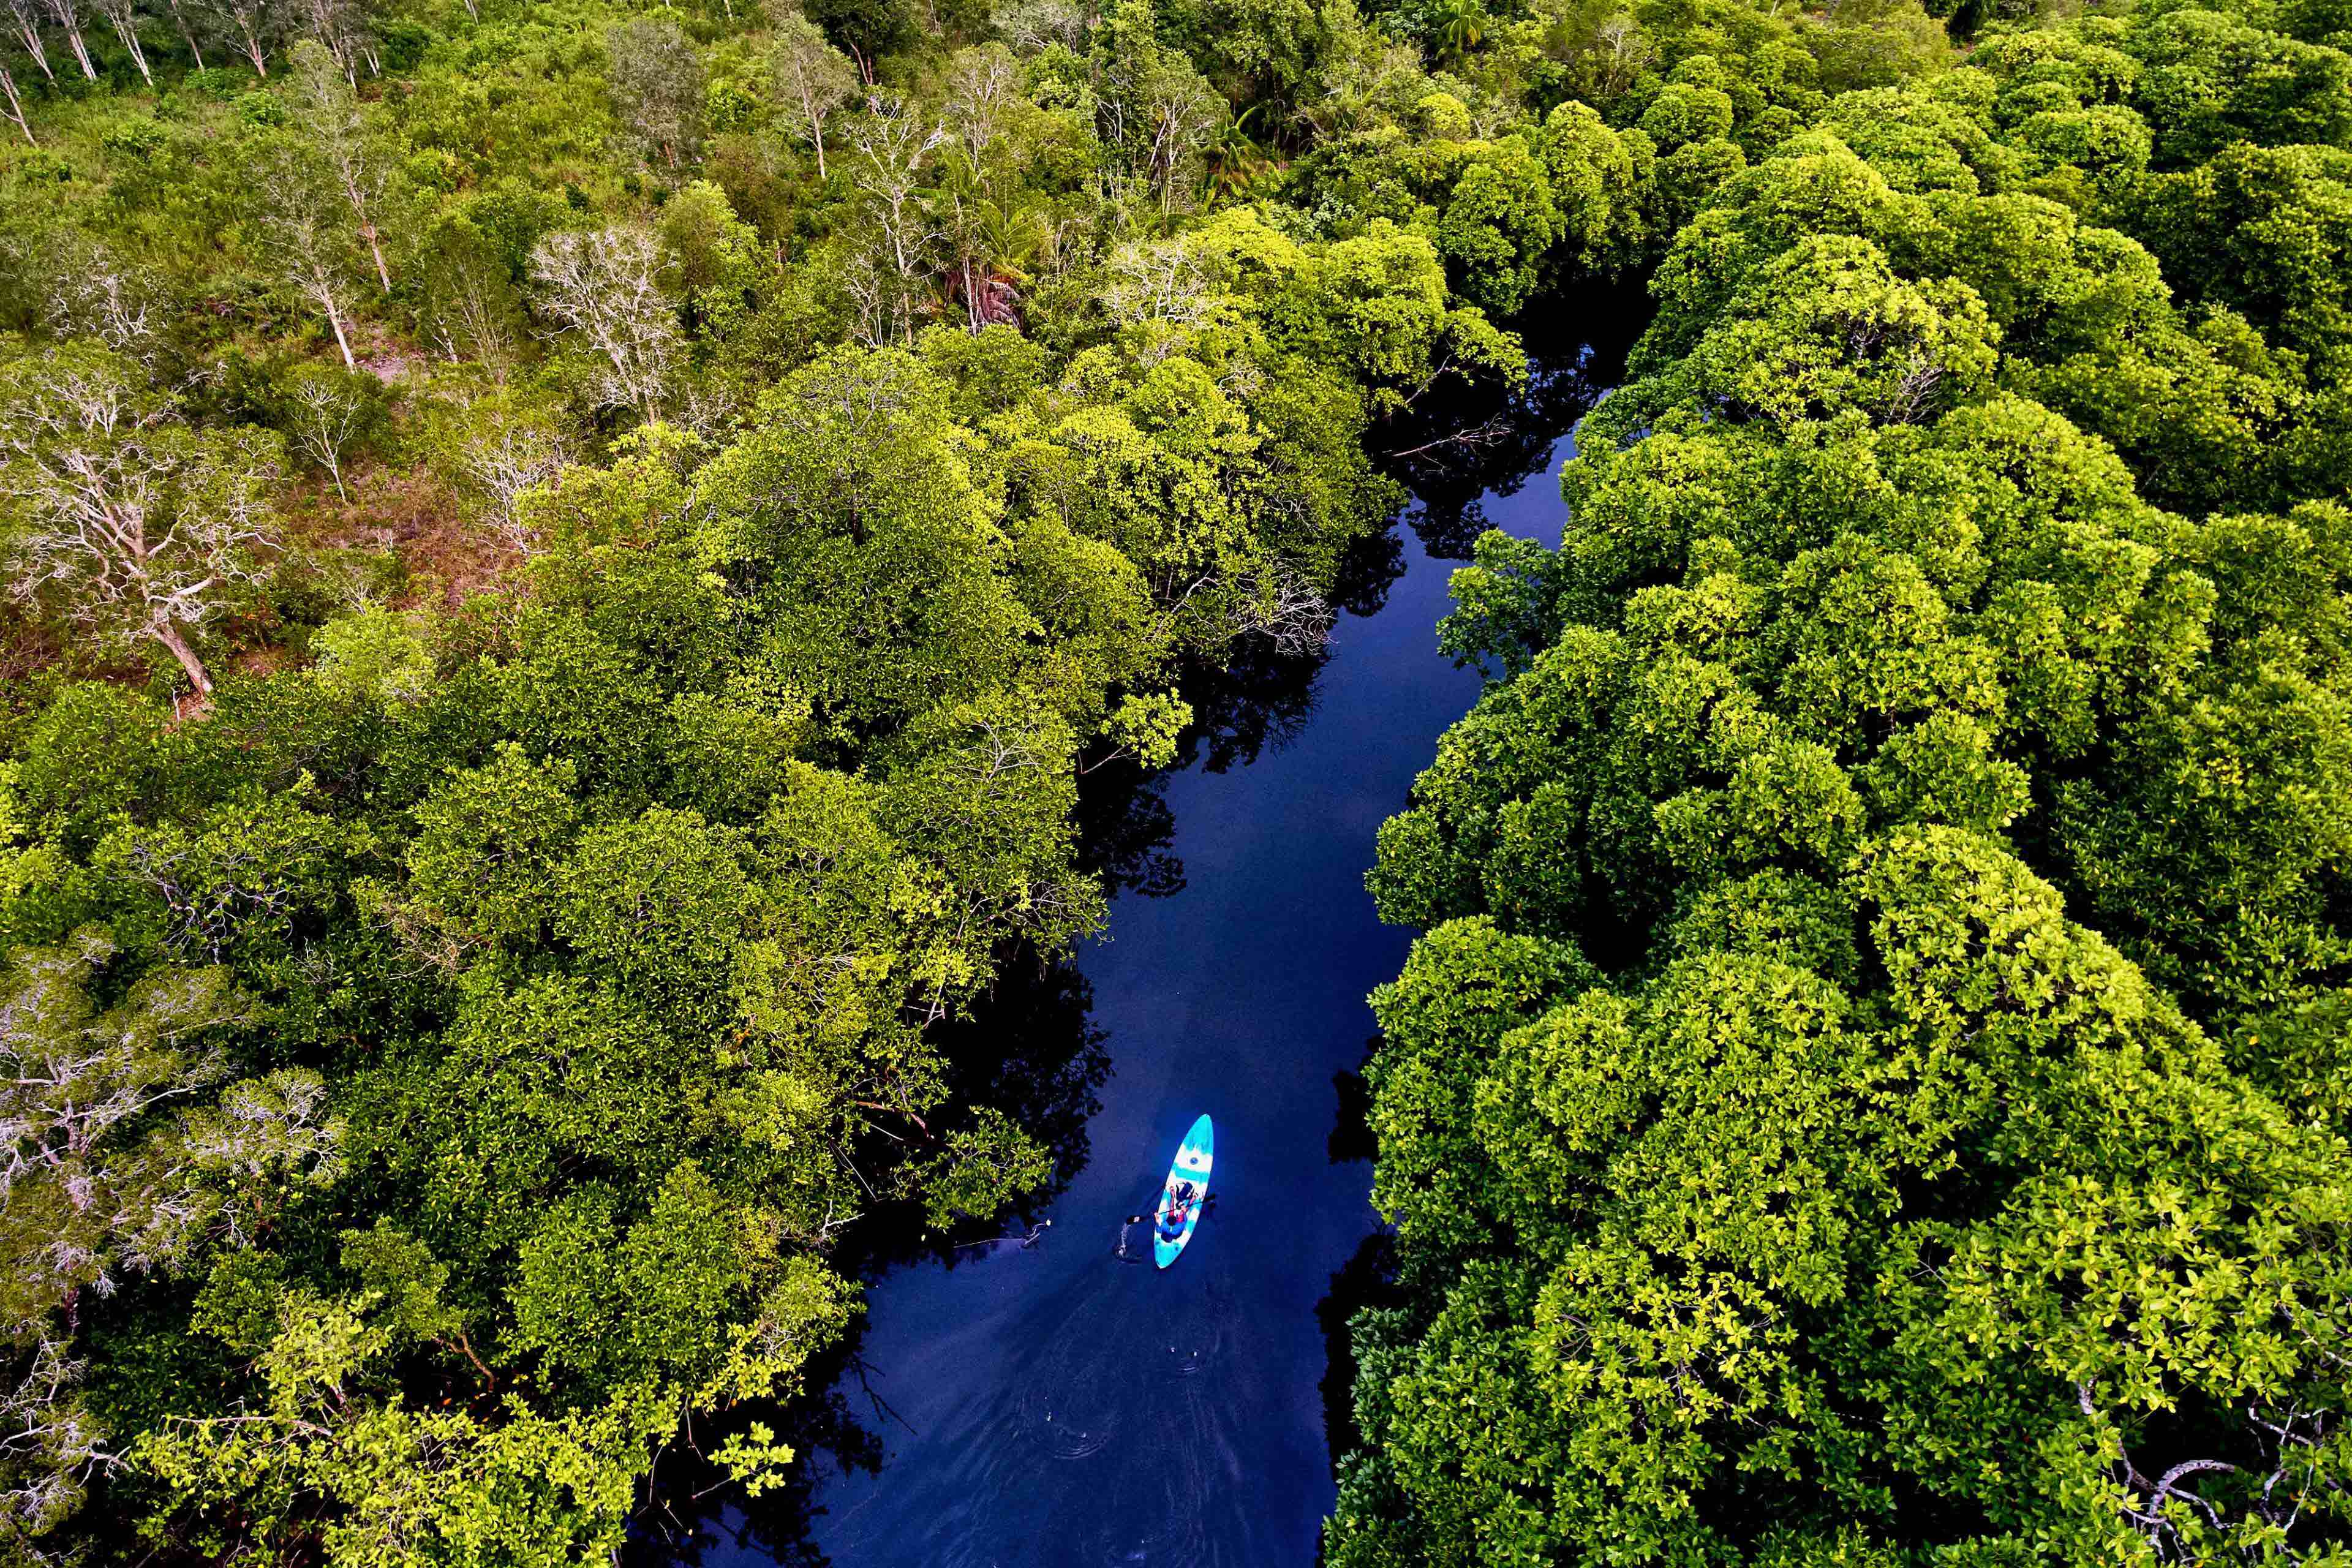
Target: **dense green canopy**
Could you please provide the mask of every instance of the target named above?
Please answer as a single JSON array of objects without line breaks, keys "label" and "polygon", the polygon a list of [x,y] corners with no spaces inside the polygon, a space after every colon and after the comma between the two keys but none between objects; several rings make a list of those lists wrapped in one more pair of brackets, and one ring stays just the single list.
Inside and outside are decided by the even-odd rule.
[{"label": "dense green canopy", "polygon": [[1516,328],[1573,331],[1602,283],[1645,286],[1655,310],[1623,385],[1583,426],[1558,552],[1487,537],[1442,639],[1491,681],[1382,837],[1374,895],[1423,937],[1377,1005],[1377,1197],[1399,1230],[1392,1295],[1356,1323],[1358,1426],[1327,1549],[1335,1563],[2134,1562],[2344,1555],[2352,977],[2352,16],[2329,0],[1765,6],[1740,0],[1034,0],[615,6],[598,0],[26,0],[0,40],[0,1038],[11,1140],[0,1193],[0,1552],[12,1561],[552,1563],[607,1557],[671,1473],[759,1496],[795,1462],[775,1415],[862,1309],[837,1248],[883,1212],[932,1230],[984,1222],[1066,1173],[1057,1118],[953,1056],[947,1039],[1015,960],[1066,951],[1104,910],[1076,781],[1180,755],[1206,671],[1320,645],[1352,556],[1401,500],[1370,458],[1400,419],[1444,444],[1448,399],[1525,374]]},{"label": "dense green canopy", "polygon": [[2332,229],[2347,58],[2305,17],[2151,7],[1994,35],[1962,67],[1835,98],[1722,179],[1664,251],[1631,380],[1581,426],[1558,552],[1488,534],[1443,637],[1491,682],[1382,835],[1371,887],[1387,918],[1424,929],[1403,975],[1376,994],[1377,1201],[1400,1229],[1399,1302],[1357,1320],[1358,1414],[1370,1443],[1345,1461],[1335,1563],[2055,1563],[2336,1559],[2352,1527],[2345,1024],[2352,978],[2352,679],[2344,638],[2352,574],[2336,363],[2351,344],[2331,302],[2348,275]]}]

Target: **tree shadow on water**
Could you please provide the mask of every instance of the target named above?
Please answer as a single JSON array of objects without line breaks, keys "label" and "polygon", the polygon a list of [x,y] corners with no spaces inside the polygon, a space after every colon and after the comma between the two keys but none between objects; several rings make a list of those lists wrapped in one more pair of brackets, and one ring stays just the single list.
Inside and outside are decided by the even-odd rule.
[{"label": "tree shadow on water", "polygon": [[[771,1563],[792,1568],[821,1568],[827,1561],[811,1534],[817,1491],[837,1473],[879,1472],[890,1436],[908,1431],[872,1381],[860,1356],[866,1321],[859,1318],[840,1342],[812,1361],[803,1379],[809,1394],[783,1403],[759,1402],[695,1424],[660,1458],[622,1554],[625,1568],[719,1568]],[[1003,1241],[1004,1219],[971,1220],[940,1231],[929,1226],[919,1204],[882,1203],[850,1228],[827,1262],[845,1274],[868,1280],[895,1267],[927,1261],[953,1268],[1020,1245],[1019,1226],[1031,1226],[1090,1158],[1087,1127],[1110,1067],[1103,1031],[1091,1021],[1091,986],[1068,962],[1043,960],[1033,949],[1014,947],[1001,955],[997,984],[968,1016],[945,1022],[934,1034],[945,1062],[950,1106],[989,1105],[1002,1110],[1046,1146],[1054,1159],[1054,1177],[1013,1211],[1016,1235]],[[707,1456],[757,1419],[798,1454],[783,1487],[755,1500],[747,1498]],[[933,1123],[934,1141],[953,1131],[952,1120]]]},{"label": "tree shadow on water", "polygon": [[1318,1386],[1323,1405],[1327,1447],[1335,1477],[1341,1460],[1364,1444],[1364,1436],[1356,1420],[1353,1394],[1359,1367],[1349,1326],[1358,1313],[1368,1309],[1396,1307],[1403,1304],[1396,1279],[1396,1252],[1393,1233],[1384,1229],[1365,1237],[1350,1258],[1330,1277],[1329,1290],[1315,1308],[1327,1352],[1327,1370]]},{"label": "tree shadow on water", "polygon": [[[619,1568],[735,1568],[739,1565],[775,1564],[782,1568],[827,1568],[831,1559],[816,1544],[810,1526],[824,1510],[814,1502],[816,1489],[837,1470],[878,1473],[887,1453],[883,1434],[891,1418],[877,1400],[866,1400],[854,1375],[863,1323],[808,1366],[807,1386],[826,1391],[787,1402],[755,1402],[689,1429],[660,1457],[619,1557]],[[782,1485],[757,1499],[748,1499],[709,1454],[756,1419],[797,1455]]]},{"label": "tree shadow on water", "polygon": [[1017,1226],[1032,1226],[1087,1164],[1091,1152],[1087,1128],[1111,1066],[1105,1032],[1092,1021],[1093,987],[1066,958],[1046,960],[1026,945],[1015,945],[1001,957],[996,984],[968,1016],[945,1020],[932,1032],[945,1066],[950,1115],[930,1124],[929,1143],[941,1142],[982,1106],[1001,1110],[1046,1148],[1054,1160],[1049,1181],[1013,1205],[1008,1215],[963,1219],[943,1229],[931,1226],[919,1203],[881,1202],[848,1228],[828,1261],[845,1274],[869,1279],[888,1268],[925,1260],[953,1268],[991,1255],[1009,1218]]},{"label": "tree shadow on water", "polygon": [[1626,356],[1651,313],[1645,300],[1623,290],[1595,289],[1573,319],[1563,314],[1515,323],[1526,342],[1530,363],[1528,384],[1517,392],[1486,384],[1414,409],[1375,434],[1380,467],[1404,484],[1414,499],[1406,520],[1431,556],[1466,561],[1478,536],[1491,525],[1484,506],[1488,495],[1509,496],[1547,470],[1554,447],[1624,375]]}]

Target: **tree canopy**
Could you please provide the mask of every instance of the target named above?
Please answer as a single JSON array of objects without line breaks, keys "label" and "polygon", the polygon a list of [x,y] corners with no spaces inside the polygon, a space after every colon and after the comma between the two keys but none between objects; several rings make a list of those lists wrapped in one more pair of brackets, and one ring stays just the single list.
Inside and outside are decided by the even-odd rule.
[{"label": "tree canopy", "polygon": [[[1376,994],[1377,1201],[1400,1232],[1396,1300],[1356,1321],[1361,1449],[1344,1459],[1335,1563],[2333,1561],[2352,1521],[2337,1205],[2352,1157],[2341,1094],[2352,725],[2338,625],[2352,581],[2329,363],[2345,342],[2326,311],[2320,187],[2347,135],[2332,104],[2346,58],[2304,17],[2150,7],[1993,32],[1963,65],[1844,91],[1748,143],[1657,255],[1654,318],[1623,385],[1580,426],[1557,552],[1489,533],[1458,578],[1444,646],[1490,679],[1382,836],[1370,885],[1386,918],[1423,930],[1403,974]],[[1738,135],[1768,113],[1659,89],[1634,129]]]},{"label": "tree canopy", "polygon": [[2350,839],[2351,24],[2325,0],[1765,6],[1737,0],[1143,0],[620,6],[599,0],[25,0],[0,47],[0,1045],[12,1058],[0,1546],[12,1561],[569,1563],[615,1551],[677,1450],[755,1497],[797,1462],[774,1420],[863,1308],[839,1258],[860,1226],[982,1225],[1068,1173],[1055,1118],[957,1058],[950,1036],[1009,973],[1096,931],[1107,886],[1077,780],[1183,755],[1220,666],[1319,649],[1356,561],[1401,502],[1384,430],[1524,379],[1524,348],[1632,283],[1653,311],[1625,381],[1581,426],[1558,551],[1487,536],[1440,637],[1489,682],[1382,837],[1372,893],[1420,941],[1376,1004],[1377,1199],[1398,1230],[1391,1298],[1355,1323],[1357,1426],[1326,1549],[1334,1563],[2150,1562],[2343,1554]]}]

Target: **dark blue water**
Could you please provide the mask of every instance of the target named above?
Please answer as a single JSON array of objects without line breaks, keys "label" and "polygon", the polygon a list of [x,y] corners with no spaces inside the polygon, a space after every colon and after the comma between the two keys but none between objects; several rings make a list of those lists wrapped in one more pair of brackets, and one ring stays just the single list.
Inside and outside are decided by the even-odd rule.
[{"label": "dark blue water", "polygon": [[[1110,1066],[1086,1132],[1091,1158],[1047,1209],[1040,1241],[887,1270],[871,1290],[860,1367],[836,1389],[837,1403],[870,1435],[860,1464],[814,1452],[805,1540],[791,1552],[747,1540],[704,1553],[705,1563],[821,1553],[841,1568],[1312,1564],[1333,1492],[1322,1385],[1331,1361],[1318,1306],[1380,1223],[1369,1202],[1370,1170],[1342,1111],[1342,1080],[1363,1063],[1373,1026],[1366,994],[1399,971],[1410,933],[1379,924],[1362,882],[1381,822],[1400,808],[1440,735],[1477,697],[1478,679],[1437,653],[1434,626],[1451,606],[1447,581],[1459,555],[1482,524],[1556,543],[1561,510],[1554,482],[1580,396],[1516,409],[1512,433],[1453,468],[1421,468],[1424,501],[1400,531],[1402,568],[1372,614],[1343,616],[1293,732],[1221,772],[1197,763],[1166,784],[1181,890],[1115,900],[1107,938],[1077,955]],[[1178,1263],[1165,1273],[1117,1257],[1125,1217],[1148,1210],[1182,1131],[1203,1110],[1215,1118],[1215,1205]],[[1149,1220],[1127,1239],[1148,1260]]]}]

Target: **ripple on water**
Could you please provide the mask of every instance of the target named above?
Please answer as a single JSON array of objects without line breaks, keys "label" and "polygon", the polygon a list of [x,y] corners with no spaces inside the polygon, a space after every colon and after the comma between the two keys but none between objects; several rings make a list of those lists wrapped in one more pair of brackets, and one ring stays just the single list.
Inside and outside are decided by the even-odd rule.
[{"label": "ripple on water", "polygon": [[[1107,1260],[1034,1311],[1021,1329],[1026,1346],[1004,1393],[961,1408],[930,1440],[954,1451],[947,1506],[931,1517],[932,1562],[1013,1564],[1044,1560],[1003,1554],[1007,1527],[1024,1519],[1052,1520],[1061,1542],[1053,1562],[1112,1565],[1208,1564],[1222,1559],[1209,1531],[1211,1499],[1235,1478],[1238,1431],[1250,1397],[1229,1374],[1241,1328],[1234,1293],[1216,1271],[1194,1267],[1188,1276]],[[985,1557],[970,1554],[980,1537],[999,1542]]]}]

